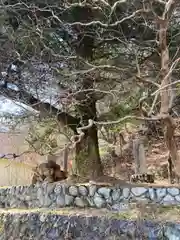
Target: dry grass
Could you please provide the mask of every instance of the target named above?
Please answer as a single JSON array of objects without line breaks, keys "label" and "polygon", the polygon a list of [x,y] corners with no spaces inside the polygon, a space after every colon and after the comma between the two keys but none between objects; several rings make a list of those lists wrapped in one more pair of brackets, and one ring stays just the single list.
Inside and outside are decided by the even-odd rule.
[{"label": "dry grass", "polygon": [[132,204],[127,204],[127,206],[124,205],[126,209],[123,210],[118,212],[114,212],[105,208],[101,209],[89,208],[76,208],[72,207],[57,209],[43,209],[45,208],[37,209],[39,208],[33,209],[9,209],[5,210],[1,209],[0,214],[4,213],[7,214],[18,214],[33,213],[48,214],[65,215],[72,216],[70,215],[84,216],[88,217],[95,216],[110,218],[114,219],[135,220],[148,220],[162,222],[162,223],[169,222],[179,222],[180,208],[180,206],[159,206],[155,204],[147,204],[139,202],[140,203]]},{"label": "dry grass", "polygon": [[23,185],[30,184],[33,172],[32,171],[32,167],[29,165],[22,162],[15,161],[10,159],[11,160],[5,159],[0,159],[0,173],[1,177],[0,182],[0,186],[4,186],[2,187],[9,185],[7,186],[20,185],[20,184]]}]

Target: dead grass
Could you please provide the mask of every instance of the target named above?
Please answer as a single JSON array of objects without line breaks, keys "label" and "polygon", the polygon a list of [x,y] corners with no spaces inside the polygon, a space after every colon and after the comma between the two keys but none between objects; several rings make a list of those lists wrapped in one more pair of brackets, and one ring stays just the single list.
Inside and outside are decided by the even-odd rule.
[{"label": "dead grass", "polygon": [[[168,178],[167,162],[168,158],[168,151],[163,138],[155,139],[152,138],[149,142],[146,143],[146,152],[147,166],[148,172],[155,174],[155,183],[153,184],[149,184],[152,186],[171,186],[173,185],[169,183]],[[130,178],[131,175],[134,174],[135,166],[134,160],[132,154],[132,148],[130,145],[130,149],[125,150],[122,155],[118,154],[115,158],[106,153],[105,155],[105,148],[103,144],[102,146],[102,150],[103,154],[101,155],[103,160],[106,156],[107,154],[107,161],[105,158],[105,166],[107,170],[108,174],[112,176],[112,172],[114,172],[113,176],[121,180],[124,180],[125,183],[129,182]],[[177,129],[175,133],[176,137],[175,137],[178,149],[180,149],[180,133],[179,126],[177,126]],[[116,153],[120,152],[119,149],[119,144],[118,141],[114,147],[117,149]],[[115,169],[111,170],[111,164],[112,166],[115,161]],[[137,184],[142,186],[146,185],[150,186],[148,184]],[[129,137],[134,134],[131,130]],[[180,151],[177,152],[180,154]],[[101,149],[101,145],[100,143],[100,147]]]},{"label": "dead grass", "polygon": [[39,209],[11,209],[5,210],[1,209],[0,214],[27,214],[31,213],[48,214],[60,215],[75,216],[73,215],[80,216],[90,217],[93,216],[104,217],[112,219],[137,220],[148,220],[162,222],[179,222],[180,208],[180,206],[160,206],[153,204],[149,204],[139,203],[137,204],[128,204],[127,206],[128,208],[119,212],[113,212],[110,210],[103,208],[105,209],[85,208],[76,208],[70,207],[72,208],[50,209],[43,209],[45,208]]}]

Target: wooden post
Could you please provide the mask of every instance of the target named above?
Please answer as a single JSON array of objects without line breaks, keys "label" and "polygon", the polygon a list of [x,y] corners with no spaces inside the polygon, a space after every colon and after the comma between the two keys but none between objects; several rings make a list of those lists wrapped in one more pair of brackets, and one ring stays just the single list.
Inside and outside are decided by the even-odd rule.
[{"label": "wooden post", "polygon": [[64,150],[63,161],[63,169],[66,173],[68,170],[68,160],[69,150],[67,145]]},{"label": "wooden post", "polygon": [[142,174],[147,173],[146,158],[145,153],[144,144],[142,139],[136,139],[134,140],[133,141],[133,154],[135,161],[135,174]]}]

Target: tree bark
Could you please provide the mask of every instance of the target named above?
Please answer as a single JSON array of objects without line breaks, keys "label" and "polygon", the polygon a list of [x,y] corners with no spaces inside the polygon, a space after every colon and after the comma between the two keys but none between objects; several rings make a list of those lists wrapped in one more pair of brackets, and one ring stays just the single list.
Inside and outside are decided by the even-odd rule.
[{"label": "tree bark", "polygon": [[172,83],[171,78],[172,72],[169,65],[170,64],[169,49],[167,43],[167,32],[169,25],[169,21],[170,17],[175,5],[175,1],[171,0],[170,0],[166,3],[164,12],[161,18],[158,19],[159,23],[159,44],[161,55],[161,87],[162,89],[160,93],[161,97],[161,105],[160,114],[162,119],[164,123],[164,135],[166,144],[169,151],[170,157],[169,162],[170,158],[175,169],[175,171],[176,177],[179,178],[180,174],[180,167],[179,160],[180,160],[177,152],[177,148],[176,143],[174,138],[175,124],[173,119],[169,114],[171,107],[172,88],[171,81]]},{"label": "tree bark", "polygon": [[[98,177],[103,175],[103,168],[101,163],[99,150],[97,128],[94,124],[93,126],[84,131],[84,137],[76,145],[75,170],[74,172],[81,177],[94,178]],[[76,44],[75,43],[77,56],[80,56],[85,59],[90,61],[93,60],[93,55],[94,45],[95,39],[93,35],[94,30],[92,26],[85,27],[81,26],[74,26],[74,30],[77,32],[78,38]],[[75,96],[78,103],[76,106],[76,108],[81,118],[82,125],[88,125],[88,119],[97,120],[96,107],[96,99],[94,96],[94,91],[88,93],[82,92]],[[74,19],[72,20],[81,22],[92,21],[94,18],[94,14],[92,8],[89,6],[78,7],[77,5],[72,13]],[[83,74],[79,80],[82,81],[82,90],[94,89],[94,77],[90,74],[84,75]],[[77,68],[81,69],[85,67],[78,65],[77,61]],[[88,31],[91,34],[87,34]]]},{"label": "tree bark", "polygon": [[[103,175],[103,168],[101,163],[99,151],[98,136],[98,131],[96,125],[94,125],[88,129],[84,131],[84,136],[81,141],[76,144],[75,170],[76,174],[82,177],[93,178],[95,178]],[[88,125],[88,120],[91,119],[96,120],[97,116],[96,115],[96,102],[92,100],[90,102],[86,99],[84,104],[80,104],[77,108],[82,118],[82,121],[84,125]]]},{"label": "tree bark", "polygon": [[97,133],[97,129],[95,125],[89,129],[80,143],[77,143],[76,148],[75,166],[76,174],[82,177],[86,177],[90,179],[94,179],[95,178],[103,175],[103,169],[101,164],[99,150]]}]

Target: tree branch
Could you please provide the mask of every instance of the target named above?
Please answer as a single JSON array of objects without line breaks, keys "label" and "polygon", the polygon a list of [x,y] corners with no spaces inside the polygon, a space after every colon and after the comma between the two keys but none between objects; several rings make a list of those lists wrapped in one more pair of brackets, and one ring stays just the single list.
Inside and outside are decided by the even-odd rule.
[{"label": "tree branch", "polygon": [[[122,20],[119,20],[114,23],[110,24],[104,23],[100,21],[92,21],[87,23],[79,22],[67,23],[63,25],[70,26],[77,26],[75,25],[82,26],[99,26],[105,28],[111,27],[115,27],[122,23],[123,22],[128,20],[132,18],[141,13],[148,13],[151,11],[148,9],[140,9],[134,12],[130,15],[121,19]],[[60,24],[64,24],[63,23],[58,16],[53,15],[53,16]]]}]

